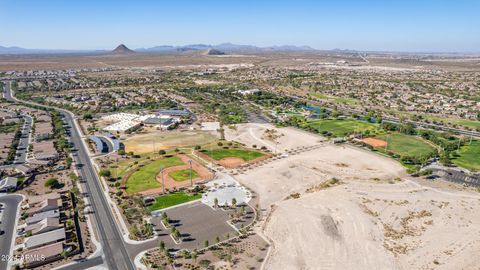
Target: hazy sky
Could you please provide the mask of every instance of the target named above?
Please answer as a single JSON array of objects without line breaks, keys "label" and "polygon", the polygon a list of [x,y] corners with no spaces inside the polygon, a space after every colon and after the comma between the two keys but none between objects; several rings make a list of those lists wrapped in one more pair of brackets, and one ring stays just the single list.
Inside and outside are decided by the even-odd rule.
[{"label": "hazy sky", "polygon": [[226,42],[263,46],[276,45],[308,45],[318,49],[330,49],[334,48],[368,50],[480,52],[480,0],[462,1],[421,0],[345,1],[338,0],[324,1],[250,1],[246,0],[238,1],[229,0],[219,1],[198,0],[162,1],[117,1],[31,0],[0,0],[0,45],[33,48],[70,49],[110,49],[123,42],[131,48],[148,47],[165,44],[172,45],[182,45],[196,43],[216,44]]}]

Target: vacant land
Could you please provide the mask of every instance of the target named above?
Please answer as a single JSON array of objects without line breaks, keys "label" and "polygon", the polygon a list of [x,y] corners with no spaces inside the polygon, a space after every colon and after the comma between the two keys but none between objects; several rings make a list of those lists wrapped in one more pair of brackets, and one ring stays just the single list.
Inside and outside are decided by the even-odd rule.
[{"label": "vacant land", "polygon": [[[264,232],[273,242],[272,250],[265,264],[265,269],[317,269],[320,264],[327,269],[474,269],[477,261],[474,255],[480,248],[480,241],[477,236],[480,232],[480,217],[476,214],[480,206],[480,195],[461,192],[455,190],[439,191],[430,187],[424,187],[406,178],[403,167],[393,160],[359,149],[347,146],[325,145],[324,147],[268,163],[235,177],[242,183],[246,184],[259,194],[261,208],[271,213],[266,220]],[[337,186],[312,191],[311,186],[316,186],[334,177],[341,181]],[[291,193],[299,193],[297,199],[292,199]]]},{"label": "vacant land", "polygon": [[190,195],[183,192],[176,192],[157,197],[153,205],[149,206],[149,210],[152,211],[163,209],[169,207],[187,202],[199,199],[203,196],[199,193],[195,195]]},{"label": "vacant land", "polygon": [[458,152],[458,157],[453,158],[452,160],[454,164],[472,171],[480,171],[480,141],[472,141],[471,144],[468,144],[462,147],[461,148]]},{"label": "vacant land", "polygon": [[170,149],[178,147],[185,147],[198,145],[202,145],[213,142],[218,139],[212,132],[204,131],[153,131],[148,133],[135,135],[122,142],[125,144],[125,149],[127,152],[132,151],[137,154],[156,152],[160,150]]},{"label": "vacant land", "polygon": [[332,137],[343,137],[349,134],[356,132],[360,133],[367,131],[374,131],[378,129],[378,125],[376,124],[361,121],[353,119],[338,120],[336,119],[328,119],[324,120],[319,120],[309,121],[308,125],[315,129],[320,133],[325,132],[331,133]]},{"label": "vacant land", "polygon": [[136,171],[130,175],[126,182],[126,192],[131,194],[155,188],[158,188],[162,185],[156,181],[156,176],[160,171],[162,167],[165,168],[178,165],[182,165],[183,163],[181,159],[177,157],[168,157],[170,158],[165,158],[154,161],[146,165],[141,167]]},{"label": "vacant land", "polygon": [[184,181],[190,179],[190,174],[192,178],[193,179],[198,178],[200,175],[194,170],[187,169],[184,169],[175,171],[169,173],[169,176],[176,181]]},{"label": "vacant land", "polygon": [[204,152],[203,153],[216,160],[220,160],[224,158],[234,157],[235,158],[240,158],[246,161],[254,160],[255,159],[264,156],[264,154],[260,152],[250,150],[238,149],[217,149],[213,150],[209,150]]},{"label": "vacant land", "polygon": [[[273,152],[279,152],[294,148],[308,146],[312,146],[317,144],[326,139],[318,135],[295,128],[287,127],[278,128],[270,124],[250,123],[246,123],[244,124],[237,124],[225,128],[225,138],[230,141],[237,141],[243,143],[248,146],[257,145],[257,147],[265,146]],[[277,136],[274,138],[265,136],[267,130],[274,131]],[[297,139],[301,137],[301,140]]]},{"label": "vacant land", "polygon": [[374,137],[387,142],[387,146],[380,149],[387,151],[389,151],[401,156],[415,156],[413,157],[427,156],[435,152],[435,148],[420,138],[403,134],[397,133],[387,134]]}]

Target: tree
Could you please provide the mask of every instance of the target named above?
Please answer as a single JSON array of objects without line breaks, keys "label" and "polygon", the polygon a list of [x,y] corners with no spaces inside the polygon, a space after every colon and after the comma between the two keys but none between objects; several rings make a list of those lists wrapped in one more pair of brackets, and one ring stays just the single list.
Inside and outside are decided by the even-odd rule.
[{"label": "tree", "polygon": [[218,208],[218,198],[214,198],[214,207],[217,208]]},{"label": "tree", "polygon": [[231,204],[232,202],[232,207],[234,207],[235,208],[237,203],[236,198],[232,198]]},{"label": "tree", "polygon": [[204,242],[204,246],[206,249],[209,245],[209,242],[210,241],[206,240]]},{"label": "tree", "polygon": [[45,182],[44,186],[46,187],[53,188],[51,189],[58,187],[60,183],[59,182],[56,178],[50,178]]},{"label": "tree", "polygon": [[220,237],[218,235],[216,238],[216,243],[219,243],[220,241]]},{"label": "tree", "polygon": [[83,119],[86,120],[92,120],[93,118],[92,114],[90,113],[86,113],[83,115]]},{"label": "tree", "polygon": [[64,259],[68,257],[69,253],[67,250],[63,250],[60,254]]},{"label": "tree", "polygon": [[100,176],[105,177],[110,177],[111,175],[111,174],[110,170],[106,169],[102,170],[99,172],[99,174]]}]

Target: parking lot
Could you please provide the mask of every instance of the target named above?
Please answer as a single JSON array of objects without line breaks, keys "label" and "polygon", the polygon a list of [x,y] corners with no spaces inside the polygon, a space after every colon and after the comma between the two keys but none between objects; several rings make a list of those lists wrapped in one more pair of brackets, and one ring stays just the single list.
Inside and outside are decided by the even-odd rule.
[{"label": "parking lot", "polygon": [[[227,234],[231,237],[235,236],[237,232],[236,229],[227,223],[231,210],[226,211],[221,209],[214,209],[198,201],[196,202],[168,209],[165,211],[172,222],[170,223],[177,228],[182,235],[183,240],[180,244],[176,244],[173,249],[199,249],[204,248],[205,241],[208,240],[210,245],[215,243],[217,237],[222,241],[226,239]],[[161,240],[163,240],[170,249],[169,243],[172,243],[172,239],[169,234],[169,230],[166,230],[162,224],[160,217],[153,217],[152,222],[158,231]],[[247,219],[242,223],[249,224],[253,219],[253,210],[247,206]]]},{"label": "parking lot", "polygon": [[450,170],[436,169],[432,169],[434,173],[434,175],[437,175],[443,179],[447,180],[448,181],[460,184],[469,186],[480,187],[480,174],[478,174],[470,175],[458,170]]}]

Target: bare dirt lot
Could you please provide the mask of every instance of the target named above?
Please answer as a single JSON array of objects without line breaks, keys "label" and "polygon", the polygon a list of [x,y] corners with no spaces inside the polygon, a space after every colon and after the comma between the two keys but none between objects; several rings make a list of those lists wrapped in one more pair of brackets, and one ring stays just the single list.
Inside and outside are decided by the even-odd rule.
[{"label": "bare dirt lot", "polygon": [[[394,161],[356,148],[328,144],[323,147],[269,163],[236,178],[259,194],[261,207],[269,212],[262,231],[272,242],[272,250],[266,262],[266,269],[332,269],[475,269],[479,262],[474,254],[480,252],[480,217],[477,213],[480,208],[480,195],[451,189],[447,191],[421,185],[409,179],[404,173],[405,169]],[[320,184],[334,177],[340,182],[331,188]]]},{"label": "bare dirt lot", "polygon": [[171,148],[201,145],[215,141],[217,138],[213,132],[205,131],[154,131],[144,134],[137,134],[129,137],[124,141],[126,152],[132,151],[137,154],[150,153]]},{"label": "bare dirt lot", "polygon": [[[282,128],[277,128],[270,124],[248,123],[234,125],[234,129],[227,127],[225,129],[225,138],[228,140],[233,140],[247,145],[248,146],[256,145],[259,147],[264,146],[273,151],[281,152],[285,150],[305,146],[312,146],[324,140],[322,137],[296,129],[288,127]],[[274,132],[270,133],[266,130],[274,130]],[[301,137],[301,140],[297,139]]]}]

